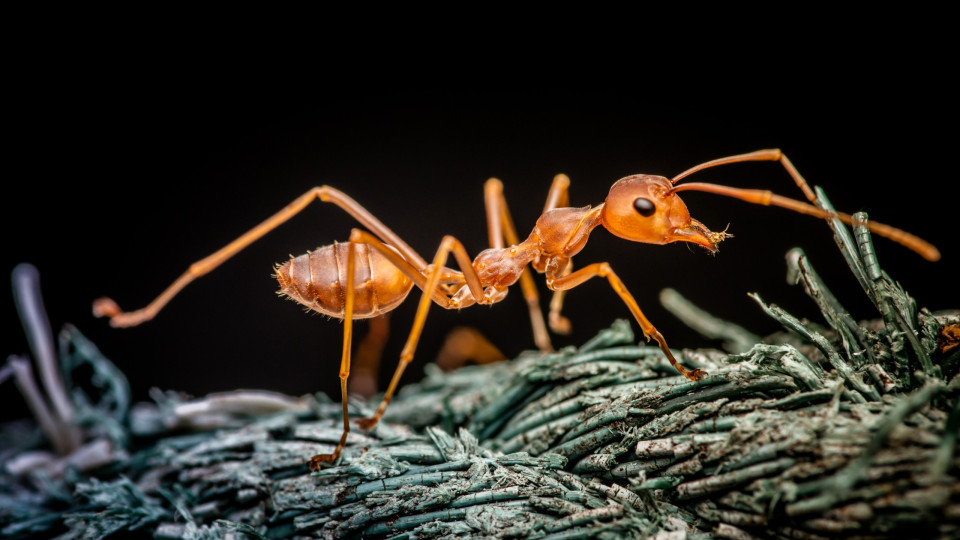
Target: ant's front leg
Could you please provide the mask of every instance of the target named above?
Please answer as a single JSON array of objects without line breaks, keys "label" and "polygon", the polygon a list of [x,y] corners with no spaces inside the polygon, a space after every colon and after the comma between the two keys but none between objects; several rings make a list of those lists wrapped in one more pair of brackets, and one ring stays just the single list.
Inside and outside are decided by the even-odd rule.
[{"label": "ant's front leg", "polygon": [[[552,330],[556,333],[564,335],[570,334],[572,330],[572,325],[569,319],[562,315],[562,308],[566,290],[556,290],[550,303],[550,307],[548,317],[549,324]],[[559,277],[565,277],[571,274],[573,269],[573,262],[571,257],[568,261]]]},{"label": "ant's front leg", "polygon": [[[591,265],[565,276],[547,273],[547,284],[550,289],[558,291],[571,289],[578,286],[594,277],[605,277],[613,289],[629,308],[647,339],[653,338],[674,368],[689,379],[695,381],[700,380],[707,376],[706,372],[700,369],[688,370],[678,363],[672,354],[664,338],[645,316],[632,296],[623,283],[606,262],[591,264]],[[551,265],[554,268],[566,268],[565,260]]]}]

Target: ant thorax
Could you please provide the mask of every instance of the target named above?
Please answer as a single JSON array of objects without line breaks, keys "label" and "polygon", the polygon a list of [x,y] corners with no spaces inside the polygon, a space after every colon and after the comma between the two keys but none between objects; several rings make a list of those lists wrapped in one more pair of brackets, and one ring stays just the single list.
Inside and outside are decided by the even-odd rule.
[{"label": "ant thorax", "polygon": [[550,257],[570,258],[580,252],[586,244],[592,230],[601,224],[601,215],[604,204],[595,208],[588,206],[577,208],[558,208],[544,213],[537,222],[533,232],[525,243],[536,240],[540,254]]}]

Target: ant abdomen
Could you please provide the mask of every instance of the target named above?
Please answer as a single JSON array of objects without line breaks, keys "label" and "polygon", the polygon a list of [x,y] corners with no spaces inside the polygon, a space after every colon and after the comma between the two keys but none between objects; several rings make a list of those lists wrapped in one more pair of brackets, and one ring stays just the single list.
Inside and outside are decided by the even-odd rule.
[{"label": "ant abdomen", "polygon": [[[348,252],[349,244],[335,243],[293,258],[275,268],[275,275],[280,285],[280,292],[313,310],[337,318],[344,318],[347,283]],[[353,319],[361,319],[374,317],[390,311],[400,304],[412,289],[414,283],[383,255],[367,244],[355,244],[354,296]]]}]

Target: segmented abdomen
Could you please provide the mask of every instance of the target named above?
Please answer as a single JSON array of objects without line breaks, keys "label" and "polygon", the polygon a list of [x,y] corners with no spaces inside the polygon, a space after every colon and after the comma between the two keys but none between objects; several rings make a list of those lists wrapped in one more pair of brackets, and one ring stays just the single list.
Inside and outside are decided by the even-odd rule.
[{"label": "segmented abdomen", "polygon": [[[294,258],[275,268],[276,274],[282,293],[315,311],[334,317],[343,318],[345,309],[346,275],[348,260],[348,244],[336,243]],[[412,288],[413,282],[378,251],[366,244],[355,244],[354,301],[353,319],[360,319],[374,317],[392,310],[403,301]]]}]

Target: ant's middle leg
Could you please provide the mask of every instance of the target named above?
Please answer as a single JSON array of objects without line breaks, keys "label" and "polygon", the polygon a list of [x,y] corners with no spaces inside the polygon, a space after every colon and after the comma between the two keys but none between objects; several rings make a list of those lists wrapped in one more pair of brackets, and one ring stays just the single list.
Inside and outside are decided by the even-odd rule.
[{"label": "ant's middle leg", "polygon": [[[402,257],[373,235],[364,231],[354,229],[348,242],[344,311],[343,315],[344,325],[342,356],[340,372],[343,422],[343,433],[333,453],[313,455],[308,464],[310,470],[318,470],[324,462],[333,463],[338,459],[345,445],[350,429],[348,406],[348,380],[350,375],[355,295],[356,245],[364,242],[388,258],[395,267],[409,277],[424,292],[411,335],[384,399],[373,418],[359,420],[358,424],[364,429],[371,429],[378,422],[393,394],[404,369],[412,357],[426,314],[426,308],[434,301],[447,308],[453,307],[451,300],[443,294],[439,287],[442,278],[450,279],[444,265],[448,252],[453,249],[459,263],[470,262],[461,244],[450,245],[449,237],[445,238],[432,269],[428,269],[429,277],[415,268]],[[479,278],[473,273],[467,280],[468,286],[471,281],[475,282],[478,297],[482,297],[482,289],[479,285]],[[465,267],[473,270],[469,264]]]},{"label": "ant's middle leg", "polygon": [[[485,183],[484,190],[489,242],[491,248],[501,249],[508,245],[516,245],[520,242],[503,193],[503,184],[498,178],[491,178]],[[519,280],[523,296],[527,305],[531,322],[535,343],[541,351],[548,352],[553,350],[539,302],[539,296],[529,268],[525,266]]]},{"label": "ant's middle leg", "polygon": [[[566,293],[566,290],[555,290],[550,303],[548,319],[551,330],[558,334],[567,335],[571,333],[572,327],[570,320],[562,315],[562,308]],[[544,213],[555,208],[569,207],[569,178],[563,174],[559,174],[554,177],[544,208]],[[572,272],[573,266],[572,258],[570,258],[561,276],[567,276]]]},{"label": "ant's middle leg", "polygon": [[[426,272],[426,283],[421,287],[423,291],[408,339],[401,353],[400,360],[380,405],[372,417],[359,420],[358,424],[364,429],[372,429],[380,420],[395,392],[405,368],[413,359],[425,322],[429,308],[439,290],[443,270],[450,255],[454,256],[463,273],[466,284],[477,303],[485,303],[484,291],[464,247],[455,237],[445,236],[435,256],[432,264]],[[387,248],[361,231],[355,229],[351,236],[351,242],[370,242],[377,250],[389,250]],[[445,303],[437,302],[447,309],[457,307],[451,298]]]}]

